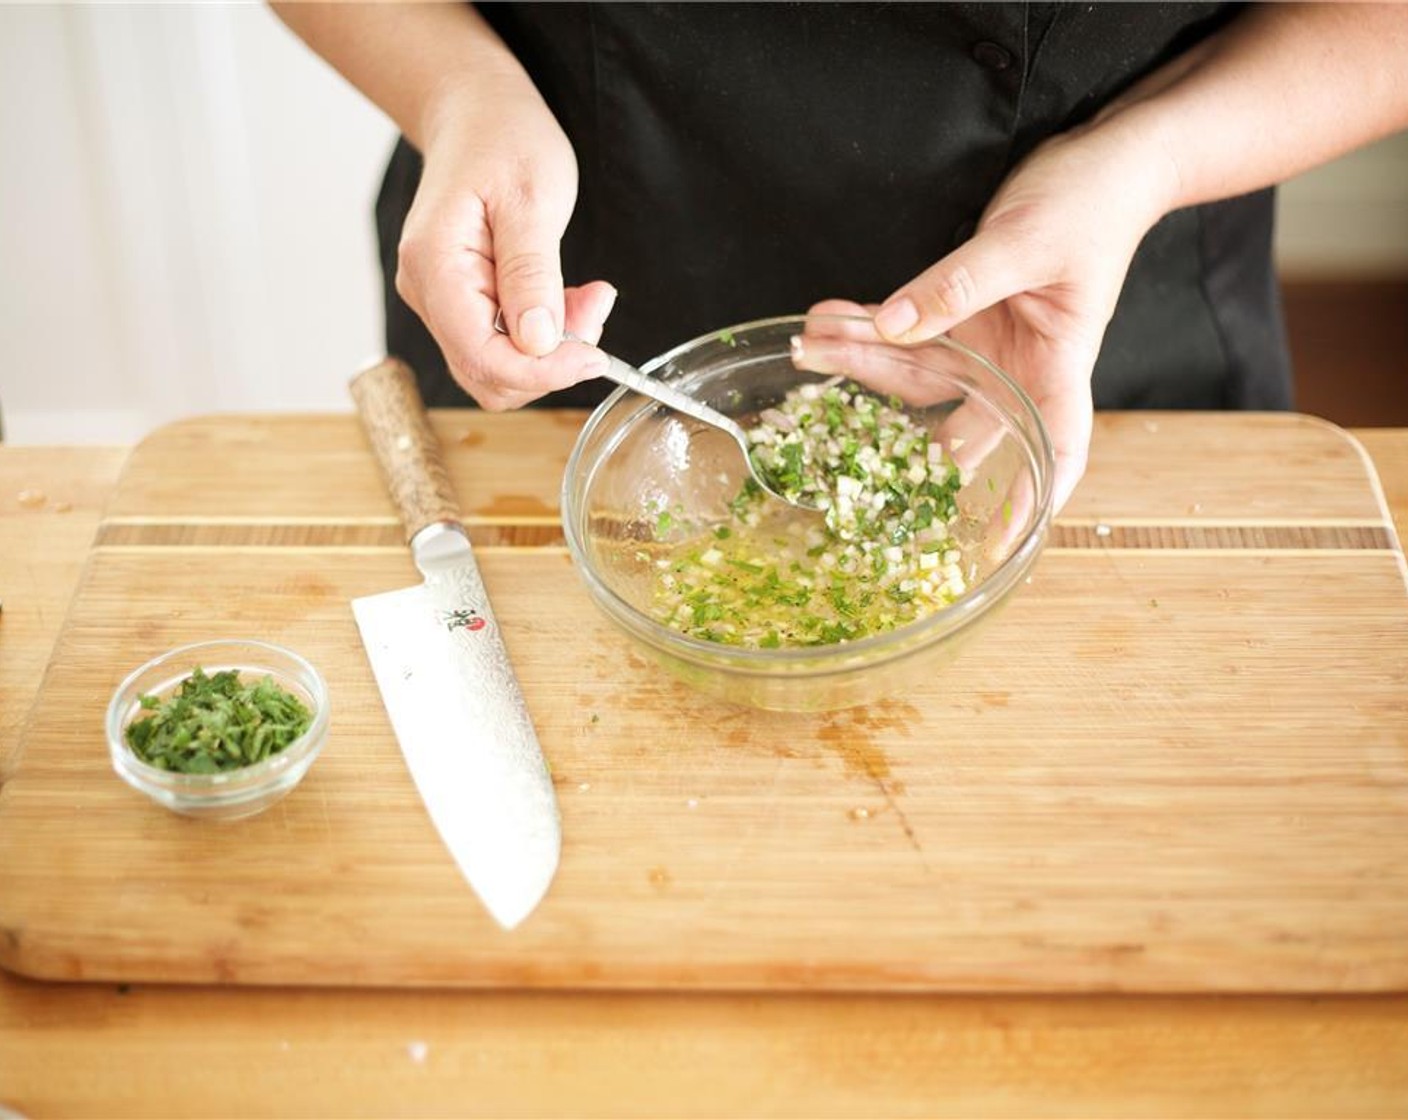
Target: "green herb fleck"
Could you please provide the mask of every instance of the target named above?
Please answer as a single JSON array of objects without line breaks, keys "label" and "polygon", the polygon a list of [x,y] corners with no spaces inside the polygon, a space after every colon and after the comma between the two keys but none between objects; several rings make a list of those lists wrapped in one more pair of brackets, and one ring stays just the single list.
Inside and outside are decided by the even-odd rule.
[{"label": "green herb fleck", "polygon": [[719,341],[731,347],[738,345],[732,330],[725,329],[718,332],[717,337]]},{"label": "green herb fleck", "polygon": [[199,665],[165,700],[149,694],[139,697],[140,707],[151,714],[128,724],[124,737],[137,758],[160,769],[184,773],[206,774],[239,769],[265,760],[283,750],[305,733],[311,723],[311,713],[299,699],[266,676],[251,682],[241,682],[238,670],[222,670],[208,676]]}]

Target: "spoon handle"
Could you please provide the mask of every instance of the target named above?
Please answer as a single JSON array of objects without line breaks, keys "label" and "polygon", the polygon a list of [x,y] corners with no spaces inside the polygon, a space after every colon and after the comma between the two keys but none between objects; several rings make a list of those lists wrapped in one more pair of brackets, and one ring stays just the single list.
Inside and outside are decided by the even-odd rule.
[{"label": "spoon handle", "polygon": [[[609,364],[603,374],[608,380],[630,389],[702,422],[723,430],[737,442],[747,457],[749,452],[748,438],[741,426],[728,417],[707,405],[661,381],[642,372],[635,367],[611,354],[606,354]],[[500,333],[508,333],[500,310],[494,322],[494,329]],[[564,331],[562,337],[565,341],[578,342],[585,341],[572,332]]]},{"label": "spoon handle", "polygon": [[746,451],[747,438],[741,427],[733,420],[693,397],[609,354],[609,365],[603,376],[614,382],[655,400],[706,424],[720,428],[732,435]]},{"label": "spoon handle", "polygon": [[[611,354],[606,354],[608,365],[602,375],[612,382],[632,390],[706,424],[721,430],[735,441],[743,455],[747,469],[754,482],[769,494],[796,507],[818,512],[822,506],[801,501],[799,497],[782,494],[762,473],[754,460],[748,435],[737,422],[669,384],[651,376]],[[496,331],[507,334],[500,311],[493,324]],[[563,340],[583,343],[581,338],[570,332],[563,332]]]}]

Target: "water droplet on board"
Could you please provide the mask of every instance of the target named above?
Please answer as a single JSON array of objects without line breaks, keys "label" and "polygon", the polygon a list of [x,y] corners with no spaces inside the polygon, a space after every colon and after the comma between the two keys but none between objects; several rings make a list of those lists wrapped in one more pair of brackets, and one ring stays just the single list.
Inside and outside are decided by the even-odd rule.
[{"label": "water droplet on board", "polygon": [[871,815],[869,809],[862,807],[856,807],[848,811],[848,817],[853,820],[867,820]]},{"label": "water droplet on board", "polygon": [[409,1056],[412,1061],[417,1064],[423,1064],[428,1056],[429,1047],[428,1044],[422,1041],[416,1040],[408,1043],[406,1048]]},{"label": "water droplet on board", "polygon": [[1107,538],[1112,535],[1112,530],[1110,526],[1103,523],[1099,523],[1094,528],[1095,536],[1102,538]]},{"label": "water droplet on board", "polygon": [[43,491],[35,489],[24,489],[17,494],[17,501],[21,507],[27,509],[37,509],[44,505],[47,500],[47,496]]},{"label": "water droplet on board", "polygon": [[690,809],[694,809],[698,807],[700,801],[696,798],[689,798],[686,802],[686,807]]},{"label": "water droplet on board", "polygon": [[664,867],[657,866],[650,870],[648,876],[649,882],[654,886],[662,888],[668,885],[671,880],[669,873]]},{"label": "water droplet on board", "polygon": [[591,788],[591,783],[587,782],[581,782],[578,787],[579,792],[588,792]]}]

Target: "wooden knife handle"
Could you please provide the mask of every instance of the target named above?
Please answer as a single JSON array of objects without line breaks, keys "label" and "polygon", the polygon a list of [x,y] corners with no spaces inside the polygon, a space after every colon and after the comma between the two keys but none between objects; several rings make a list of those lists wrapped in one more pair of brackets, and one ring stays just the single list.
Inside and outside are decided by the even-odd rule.
[{"label": "wooden knife handle", "polygon": [[412,371],[405,363],[395,358],[388,358],[354,376],[350,388],[363,425],[407,533],[407,541],[428,525],[442,521],[459,522],[458,504],[443,458],[440,443],[431,426]]}]

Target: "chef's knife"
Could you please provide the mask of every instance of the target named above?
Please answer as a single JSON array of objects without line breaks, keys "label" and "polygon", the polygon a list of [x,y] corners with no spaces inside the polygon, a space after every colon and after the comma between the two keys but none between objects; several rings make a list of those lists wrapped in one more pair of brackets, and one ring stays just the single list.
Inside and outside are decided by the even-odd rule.
[{"label": "chef's knife", "polygon": [[505,928],[513,928],[533,911],[553,880],[560,853],[560,824],[554,792],[530,716],[512,668],[458,512],[458,504],[411,371],[400,361],[391,358],[355,376],[350,391],[404,525],[415,561],[425,580],[419,585],[353,600],[353,611],[388,714],[413,779],[448,850],[492,916]]}]

